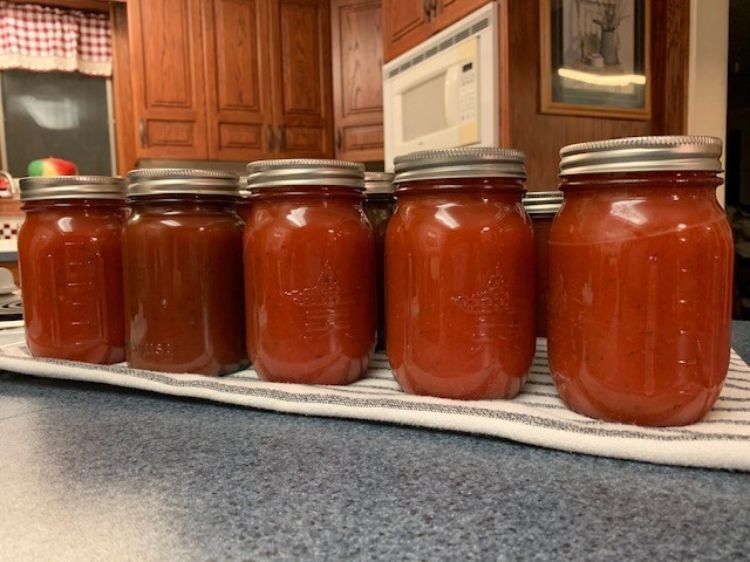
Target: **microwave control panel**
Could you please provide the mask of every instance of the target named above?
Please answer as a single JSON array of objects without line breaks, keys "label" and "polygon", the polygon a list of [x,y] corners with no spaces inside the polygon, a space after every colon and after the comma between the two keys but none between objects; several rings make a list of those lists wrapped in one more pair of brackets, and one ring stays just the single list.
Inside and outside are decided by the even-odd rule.
[{"label": "microwave control panel", "polygon": [[459,90],[459,97],[458,95],[459,105],[458,110],[460,122],[472,121],[477,118],[476,112],[477,106],[476,75],[475,65],[473,61],[463,63],[460,75]]}]

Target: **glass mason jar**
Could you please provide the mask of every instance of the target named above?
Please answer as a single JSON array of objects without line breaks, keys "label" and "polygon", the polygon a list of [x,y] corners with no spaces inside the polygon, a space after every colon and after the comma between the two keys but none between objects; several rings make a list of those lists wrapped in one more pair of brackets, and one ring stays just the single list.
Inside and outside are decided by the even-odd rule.
[{"label": "glass mason jar", "polygon": [[547,337],[548,280],[548,270],[549,236],[554,216],[562,205],[563,195],[561,191],[546,191],[544,192],[527,192],[523,200],[524,207],[532,220],[536,252],[536,303],[535,324],[537,337]]},{"label": "glass mason jar", "polygon": [[386,292],[387,353],[397,379],[405,392],[457,399],[511,398],[519,392],[531,363],[535,347],[534,318],[534,245],[531,223],[521,203],[526,178],[523,152],[482,147],[416,152],[395,159],[397,208],[388,228],[386,240]]},{"label": "glass mason jar", "polygon": [[722,388],[729,362],[733,255],[732,235],[725,213],[716,201],[715,190],[721,183],[721,140],[710,137],[639,137],[566,146],[561,152],[561,187],[566,199],[551,228],[550,248],[549,361],[561,398],[571,409],[591,417],[620,422],[654,426],[685,425],[699,420],[711,409]]},{"label": "glass mason jar", "polygon": [[118,363],[124,360],[125,328],[123,311],[122,232],[124,217],[124,185],[121,179],[95,176],[67,176],[63,177],[34,177],[21,179],[21,198],[26,217],[18,235],[18,256],[24,305],[27,344],[32,355],[102,364]]},{"label": "glass mason jar", "polygon": [[385,346],[385,303],[384,280],[384,249],[386,229],[395,208],[395,198],[393,192],[393,174],[384,172],[365,172],[365,194],[364,211],[372,227],[375,241],[377,313],[377,338],[376,349],[382,350]]},{"label": "glass mason jar", "polygon": [[249,219],[251,206],[252,204],[251,195],[250,191],[246,187],[246,178],[242,178],[241,181],[239,195],[237,200],[236,209],[237,213],[245,224]]},{"label": "glass mason jar", "polygon": [[245,287],[247,318],[247,348],[255,369],[261,378],[268,381],[316,384],[347,384],[364,376],[375,342],[375,263],[373,234],[363,210],[363,168],[361,164],[332,160],[269,160],[251,163],[248,167],[248,185],[253,194],[253,203],[245,234]]},{"label": "glass mason jar", "polygon": [[126,314],[129,333],[127,360],[132,367],[160,371],[201,374],[215,376],[240,369],[247,364],[244,342],[242,243],[242,221],[234,211],[238,190],[238,178],[235,174],[197,170],[150,169],[133,171],[128,175],[131,212],[124,232],[124,247]]}]

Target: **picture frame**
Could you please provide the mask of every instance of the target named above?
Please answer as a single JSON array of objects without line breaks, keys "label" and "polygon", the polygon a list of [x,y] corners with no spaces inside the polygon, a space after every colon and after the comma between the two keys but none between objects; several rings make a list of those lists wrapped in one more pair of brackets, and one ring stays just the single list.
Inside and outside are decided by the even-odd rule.
[{"label": "picture frame", "polygon": [[641,120],[649,120],[651,116],[651,97],[652,81],[650,65],[651,45],[651,0],[539,0],[540,14],[540,107],[541,113]]}]

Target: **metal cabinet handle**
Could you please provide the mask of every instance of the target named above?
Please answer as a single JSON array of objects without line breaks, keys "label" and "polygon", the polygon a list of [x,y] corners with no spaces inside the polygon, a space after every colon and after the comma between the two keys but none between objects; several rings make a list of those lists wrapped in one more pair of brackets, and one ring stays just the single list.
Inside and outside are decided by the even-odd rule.
[{"label": "metal cabinet handle", "polygon": [[268,152],[272,152],[275,150],[274,143],[274,134],[273,127],[267,123],[266,128],[266,143]]},{"label": "metal cabinet handle", "polygon": [[286,150],[285,128],[283,126],[279,126],[278,129],[278,150],[282,152]]},{"label": "metal cabinet handle", "polygon": [[342,136],[341,129],[340,127],[336,129],[335,134],[335,144],[337,153],[340,153],[342,150]]},{"label": "metal cabinet handle", "polygon": [[431,5],[431,0],[423,0],[423,11],[428,21],[430,20],[431,14],[431,8],[430,3]]},{"label": "metal cabinet handle", "polygon": [[140,143],[143,148],[147,147],[148,141],[146,128],[145,119],[141,118],[139,121],[139,129]]},{"label": "metal cabinet handle", "polygon": [[432,0],[432,16],[433,20],[438,15],[439,11],[442,7],[440,1],[441,0]]}]

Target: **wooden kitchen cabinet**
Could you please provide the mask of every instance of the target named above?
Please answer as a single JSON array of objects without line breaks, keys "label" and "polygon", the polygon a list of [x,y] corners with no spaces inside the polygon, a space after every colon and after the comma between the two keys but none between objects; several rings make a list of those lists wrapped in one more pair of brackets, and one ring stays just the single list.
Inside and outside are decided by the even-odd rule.
[{"label": "wooden kitchen cabinet", "polygon": [[273,98],[276,129],[276,157],[313,157],[324,158],[333,156],[333,126],[331,80],[330,27],[328,0],[275,0],[270,3],[270,32]]},{"label": "wooden kitchen cabinet", "polygon": [[489,2],[491,0],[433,0],[434,4],[432,22],[434,26],[433,32],[435,33],[450,26]]},{"label": "wooden kitchen cabinet", "polygon": [[203,25],[205,40],[206,97],[208,123],[208,157],[213,160],[253,160],[262,158],[273,150],[271,109],[270,74],[268,54],[267,0],[203,0]]},{"label": "wooden kitchen cabinet", "polygon": [[417,45],[426,39],[458,21],[491,0],[383,0],[383,40],[385,60],[389,61]]},{"label": "wooden kitchen cabinet", "polygon": [[116,94],[124,96],[131,92],[132,104],[116,99],[121,122],[132,111],[135,127],[118,127],[118,142],[136,146],[132,152],[118,145],[118,153],[132,160],[144,159],[251,160],[268,158],[333,156],[333,117],[331,83],[330,18],[327,0],[128,0],[127,5],[127,54],[120,48],[123,31],[117,10],[113,11]]},{"label": "wooden kitchen cabinet", "polygon": [[387,62],[402,53],[414,47],[429,37],[433,33],[429,15],[429,8],[431,0],[382,0],[382,21],[384,57]]},{"label": "wooden kitchen cabinet", "polygon": [[201,0],[143,0],[128,2],[128,27],[130,31],[130,59],[134,99],[136,158],[207,159],[208,155],[207,118],[206,114],[203,51],[203,37],[201,23]]},{"label": "wooden kitchen cabinet", "polygon": [[331,0],[334,119],[336,158],[365,162],[384,160],[383,141],[382,61],[381,0]]}]

